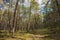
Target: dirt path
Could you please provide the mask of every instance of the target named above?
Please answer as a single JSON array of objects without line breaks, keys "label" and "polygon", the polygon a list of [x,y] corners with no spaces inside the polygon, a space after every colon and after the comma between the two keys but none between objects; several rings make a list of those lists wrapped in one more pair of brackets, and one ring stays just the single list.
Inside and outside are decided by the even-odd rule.
[{"label": "dirt path", "polygon": [[45,40],[43,38],[48,35],[35,35],[31,34],[27,34],[22,36],[17,36],[14,38],[8,38],[5,40]]}]

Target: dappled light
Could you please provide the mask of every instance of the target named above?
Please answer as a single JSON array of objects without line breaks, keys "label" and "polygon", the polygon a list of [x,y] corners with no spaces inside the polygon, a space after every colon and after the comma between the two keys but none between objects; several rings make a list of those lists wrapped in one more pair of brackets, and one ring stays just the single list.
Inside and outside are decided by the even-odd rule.
[{"label": "dappled light", "polygon": [[0,40],[60,40],[60,0],[0,0]]}]

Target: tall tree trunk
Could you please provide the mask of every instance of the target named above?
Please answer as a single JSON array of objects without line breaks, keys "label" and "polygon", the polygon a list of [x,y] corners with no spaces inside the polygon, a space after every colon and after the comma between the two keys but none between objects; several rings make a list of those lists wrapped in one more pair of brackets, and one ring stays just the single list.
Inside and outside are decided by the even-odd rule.
[{"label": "tall tree trunk", "polygon": [[0,17],[1,25],[0,23],[1,27],[1,28],[5,29],[1,26],[3,26],[2,20],[4,11],[4,2],[5,1],[1,0],[1,3],[3,7],[2,8],[2,12]]},{"label": "tall tree trunk", "polygon": [[8,13],[8,24],[7,25],[9,26],[7,26],[9,29],[10,32],[11,28],[11,23],[10,25],[11,15],[10,16],[11,9],[12,1],[10,0],[10,2],[8,6],[8,11],[7,9]]},{"label": "tall tree trunk", "polygon": [[58,0],[56,0],[56,3],[58,10],[60,16],[60,1]]},{"label": "tall tree trunk", "polygon": [[32,2],[31,4],[32,0],[31,0],[30,5],[29,16],[28,26],[27,31],[28,32],[30,28],[30,22],[31,10]]},{"label": "tall tree trunk", "polygon": [[17,0],[15,7],[14,13],[13,24],[12,35],[12,37],[14,37],[15,27],[16,21],[15,23],[16,19],[15,20],[16,16],[16,12],[18,5],[19,0]]}]

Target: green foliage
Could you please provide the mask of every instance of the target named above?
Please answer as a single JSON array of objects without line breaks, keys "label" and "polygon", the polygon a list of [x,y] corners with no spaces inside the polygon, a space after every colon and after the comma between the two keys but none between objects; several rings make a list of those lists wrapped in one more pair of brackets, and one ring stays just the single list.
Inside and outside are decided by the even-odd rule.
[{"label": "green foliage", "polygon": [[[38,3],[37,0],[32,0],[30,2],[28,2],[30,4],[30,6],[27,6],[27,7],[24,5],[24,3],[19,4],[15,12],[15,18],[14,18],[14,10],[13,11],[11,11],[12,9],[10,9],[13,4],[10,4],[11,5],[10,8],[9,7],[6,10],[0,10],[0,19],[2,18],[2,20],[0,20],[0,24],[2,29],[3,28],[3,30],[8,30],[9,32],[6,32],[6,31],[0,31],[0,37],[4,37],[4,36],[12,36],[11,33],[8,33],[12,31],[13,32],[14,31],[17,32],[19,36],[20,35],[21,36],[19,33],[23,33],[22,35],[24,35],[25,32],[28,32],[28,33],[33,33],[33,34],[43,34],[44,36],[45,34],[53,35],[54,36],[53,34],[59,35],[60,33],[59,31],[60,31],[60,15],[59,15],[58,7],[56,3],[56,0],[51,0],[51,4],[48,4],[45,6],[45,14],[41,14],[38,12],[40,10],[40,7]],[[29,36],[30,37],[30,35],[25,35],[26,36],[28,37]],[[45,4],[47,0],[45,0]],[[13,24],[13,20],[14,20],[14,24]],[[45,40],[49,40],[49,38]],[[11,29],[14,28],[15,30]],[[13,25],[15,26],[13,27]],[[23,4],[21,5],[21,4]],[[51,10],[51,9],[53,9]],[[18,32],[18,31],[20,31]],[[28,0],[29,1],[29,0]],[[14,5],[15,5],[15,4]],[[7,5],[8,6],[8,5]],[[13,19],[14,18],[14,19]],[[15,20],[14,19],[15,19]],[[15,34],[15,33],[14,33]]]},{"label": "green foliage", "polygon": [[52,4],[53,8],[52,6],[53,10],[52,12],[47,12],[47,13],[44,17],[45,21],[44,19],[44,27],[50,29],[48,31],[50,34],[50,36],[55,37],[55,36],[58,37],[60,36],[60,31],[59,33],[60,29],[60,24],[59,26],[60,22],[60,18],[57,5],[55,0],[52,0]]},{"label": "green foliage", "polygon": [[0,38],[8,37],[11,36],[8,31],[4,30],[0,30]]},{"label": "green foliage", "polygon": [[32,0],[31,4],[31,8],[34,10],[38,10],[39,9],[39,5],[38,2],[37,2],[34,0]]}]

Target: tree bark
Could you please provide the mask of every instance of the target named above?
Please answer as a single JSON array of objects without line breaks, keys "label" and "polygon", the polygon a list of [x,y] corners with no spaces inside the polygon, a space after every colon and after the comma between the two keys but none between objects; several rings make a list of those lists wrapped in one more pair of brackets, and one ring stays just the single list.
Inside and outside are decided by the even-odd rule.
[{"label": "tree bark", "polygon": [[58,0],[56,0],[56,3],[58,10],[60,16],[60,1]]},{"label": "tree bark", "polygon": [[15,23],[16,19],[15,20],[16,16],[16,12],[18,5],[19,0],[17,0],[15,7],[13,19],[13,26],[12,33],[12,37],[14,37],[15,27],[16,21]]}]

